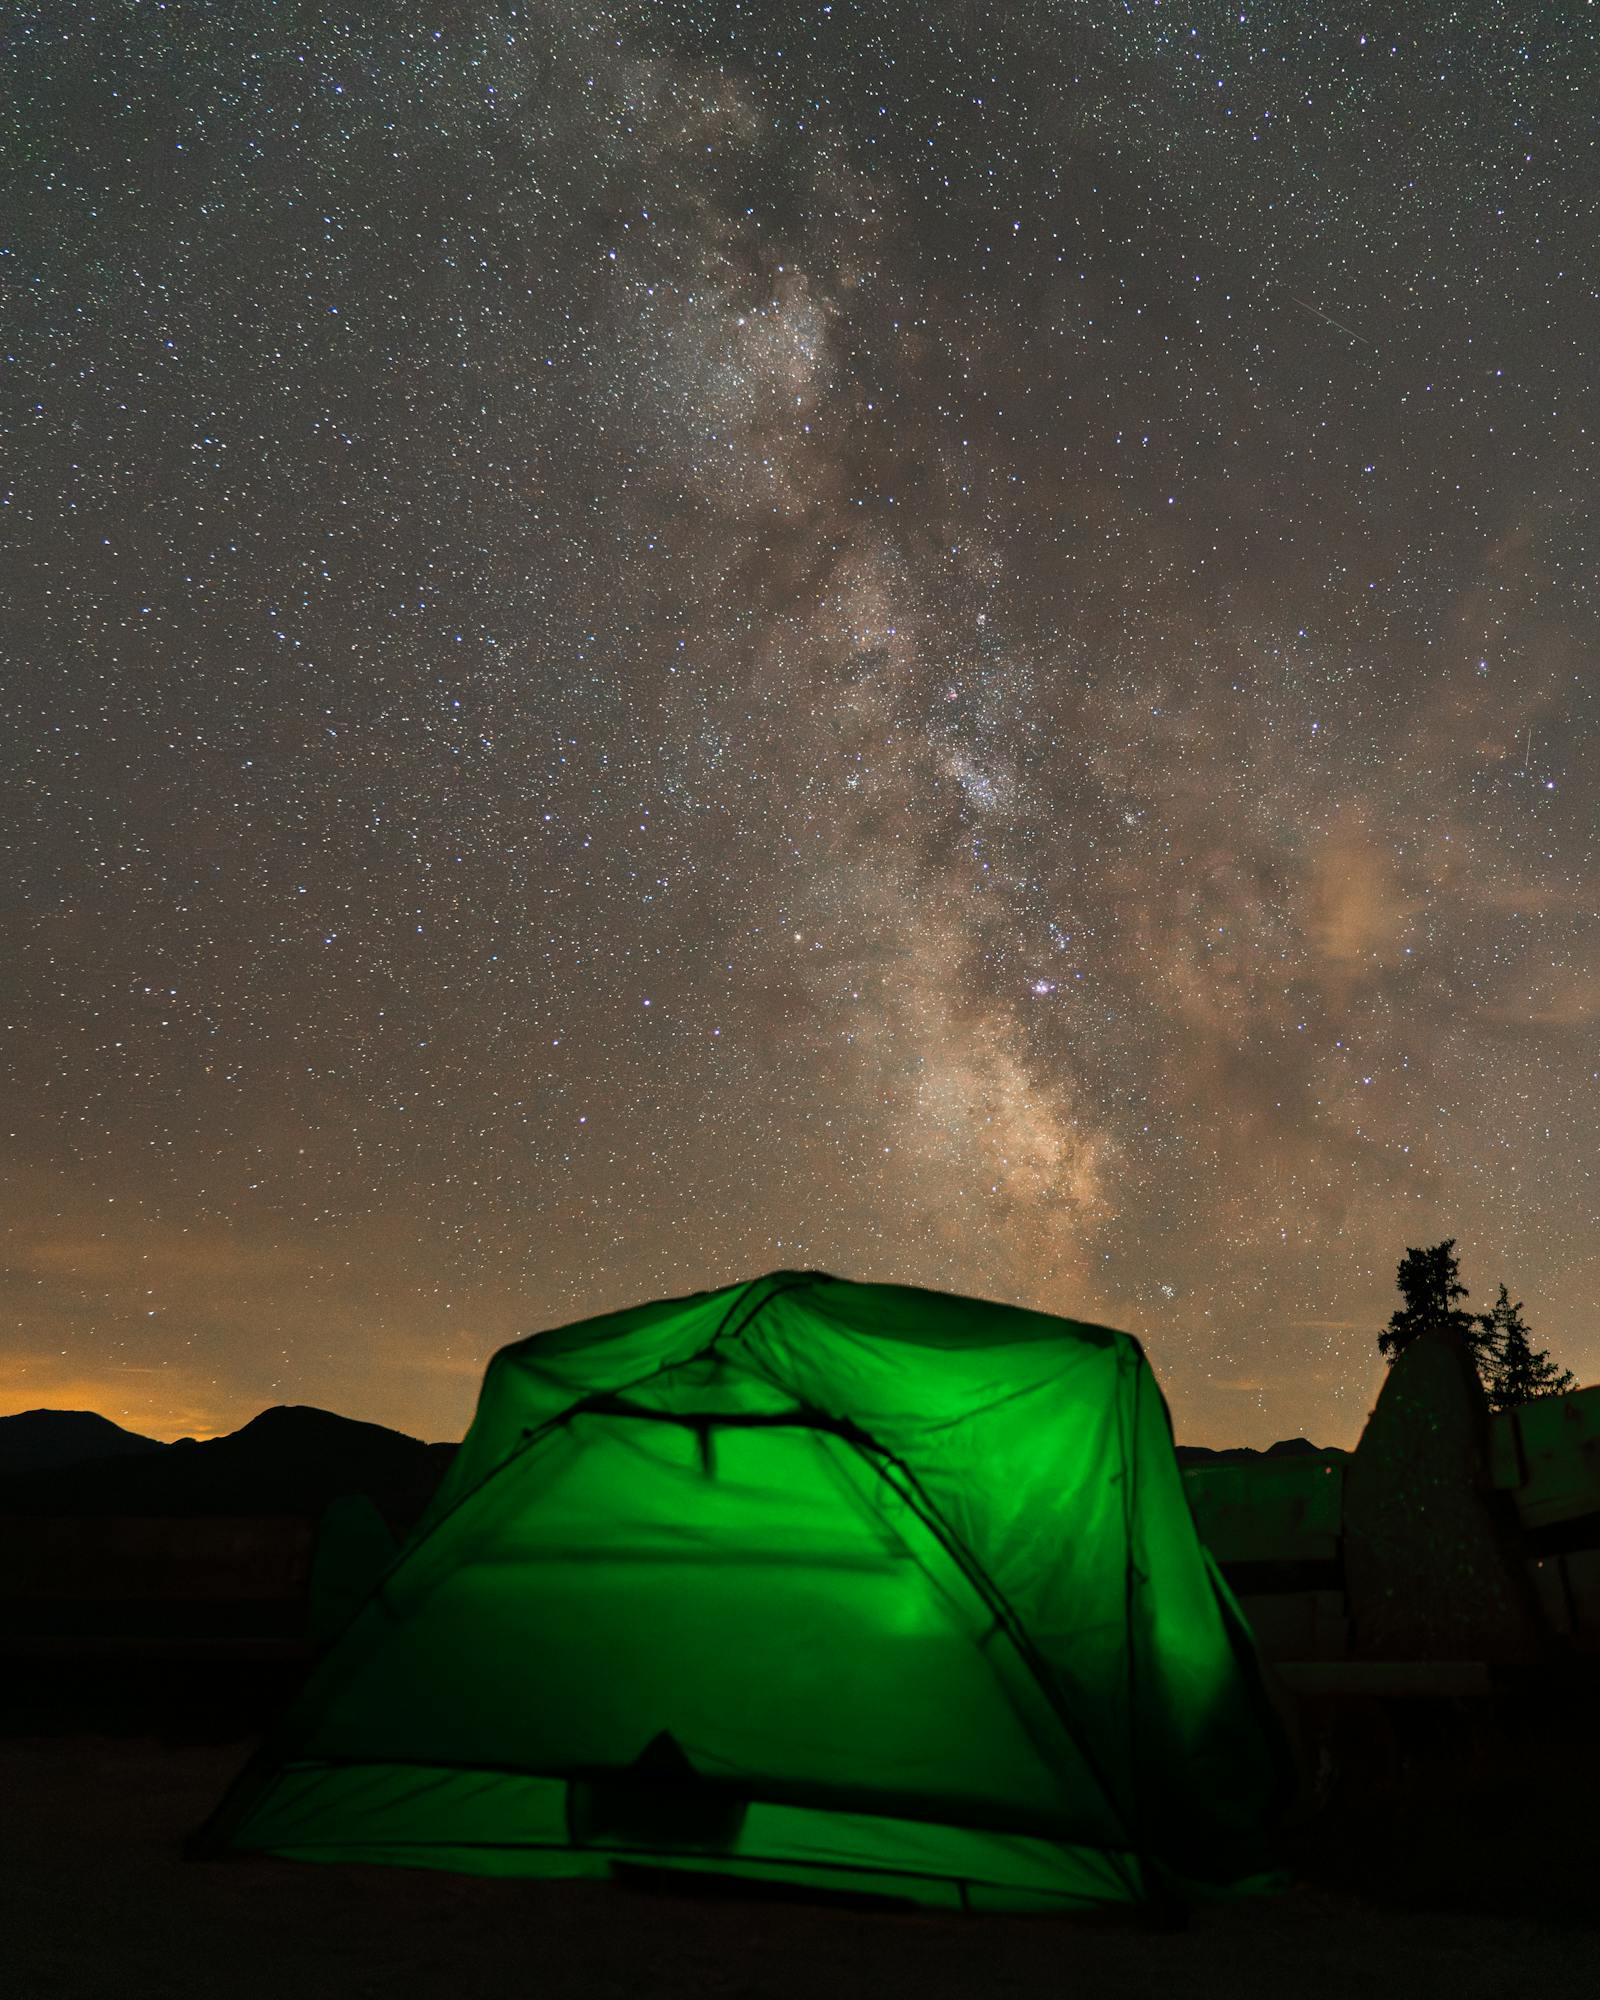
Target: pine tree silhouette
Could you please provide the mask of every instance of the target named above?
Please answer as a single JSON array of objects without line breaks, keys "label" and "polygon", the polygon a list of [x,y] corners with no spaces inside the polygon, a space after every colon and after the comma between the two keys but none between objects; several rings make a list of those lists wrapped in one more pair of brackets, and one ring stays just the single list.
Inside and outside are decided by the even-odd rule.
[{"label": "pine tree silhouette", "polygon": [[1547,1351],[1533,1349],[1521,1302],[1511,1302],[1503,1283],[1492,1308],[1476,1315],[1459,1305],[1469,1294],[1460,1279],[1454,1238],[1426,1248],[1408,1248],[1397,1270],[1397,1286],[1405,1303],[1392,1314],[1378,1341],[1380,1351],[1391,1363],[1423,1332],[1449,1332],[1465,1342],[1493,1411],[1499,1412],[1544,1396],[1563,1393],[1576,1385],[1573,1373],[1558,1368]]},{"label": "pine tree silhouette", "polygon": [[1378,1342],[1380,1351],[1392,1363],[1420,1333],[1432,1331],[1455,1333],[1476,1355],[1480,1338],[1479,1319],[1456,1303],[1469,1295],[1460,1281],[1458,1259],[1454,1254],[1455,1238],[1427,1248],[1408,1248],[1397,1270],[1397,1285],[1405,1303],[1392,1314]]},{"label": "pine tree silhouette", "polygon": [[1479,1363],[1492,1409],[1499,1412],[1544,1396],[1560,1394],[1576,1385],[1572,1372],[1559,1370],[1546,1350],[1533,1350],[1529,1330],[1522,1318],[1522,1302],[1510,1302],[1505,1284],[1500,1284],[1496,1301],[1488,1312],[1477,1315]]}]

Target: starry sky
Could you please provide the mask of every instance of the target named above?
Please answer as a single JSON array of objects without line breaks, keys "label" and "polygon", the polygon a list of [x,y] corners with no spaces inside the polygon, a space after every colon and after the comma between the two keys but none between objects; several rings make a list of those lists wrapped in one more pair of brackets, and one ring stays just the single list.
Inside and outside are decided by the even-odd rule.
[{"label": "starry sky", "polygon": [[294,0],[21,7],[5,48],[0,695],[0,1407],[86,1406],[162,1436],[230,1429],[270,1402],[313,1402],[439,1439],[462,1434],[488,1353],[538,1326],[791,1265],[963,1290],[1123,1326],[1144,1339],[1186,1442],[1353,1441],[1384,1369],[1375,1349],[1404,1247],[1455,1235],[1475,1307],[1504,1279],[1559,1362],[1599,1375],[1600,886],[1595,529],[1600,310],[1600,36],[1592,7],[1415,5],[1391,21],[1296,4],[577,0],[331,9]]}]

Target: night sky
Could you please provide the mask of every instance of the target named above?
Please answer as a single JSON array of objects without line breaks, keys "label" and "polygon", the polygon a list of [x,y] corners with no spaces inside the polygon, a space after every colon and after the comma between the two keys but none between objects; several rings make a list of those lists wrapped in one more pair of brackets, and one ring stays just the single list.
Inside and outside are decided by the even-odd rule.
[{"label": "night sky", "polygon": [[952,1288],[1121,1325],[1143,1338],[1188,1442],[1353,1441],[1384,1369],[1375,1347],[1404,1247],[1456,1235],[1473,1307],[1505,1280],[1560,1363],[1600,1374],[1600,912],[1596,474],[1600,411],[1600,40],[1592,7],[1407,7],[1403,34],[1340,7],[555,1],[370,7],[102,3],[18,9],[5,48],[3,682],[0,686],[0,1162],[5,1226],[0,1408],[80,1406],[164,1436],[232,1428],[270,1402],[313,1402],[436,1438],[461,1435],[489,1351],[539,1326],[790,1265]]}]

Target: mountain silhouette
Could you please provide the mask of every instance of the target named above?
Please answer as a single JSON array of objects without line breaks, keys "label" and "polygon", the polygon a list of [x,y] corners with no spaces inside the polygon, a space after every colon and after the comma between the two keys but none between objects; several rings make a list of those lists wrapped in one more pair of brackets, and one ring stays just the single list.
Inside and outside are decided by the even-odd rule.
[{"label": "mountain silhouette", "polygon": [[1294,1439],[1280,1440],[1261,1450],[1249,1447],[1213,1448],[1179,1445],[1174,1448],[1180,1465],[1198,1466],[1256,1462],[1261,1460],[1303,1457],[1347,1457],[1349,1452],[1337,1447],[1317,1447],[1302,1436]]},{"label": "mountain silhouette", "polygon": [[81,1463],[90,1460],[151,1454],[167,1449],[161,1442],[127,1430],[94,1412],[36,1409],[0,1417],[0,1477]]},{"label": "mountain silhouette", "polygon": [[[0,1512],[35,1515],[319,1515],[332,1500],[354,1493],[367,1494],[389,1519],[406,1523],[421,1513],[453,1456],[455,1445],[429,1445],[399,1432],[308,1406],[280,1406],[264,1411],[235,1433],[211,1440],[161,1445],[138,1439],[140,1449],[64,1463],[58,1458],[27,1470],[4,1469],[0,1481]],[[132,1438],[107,1423],[106,1431]]]},{"label": "mountain silhouette", "polygon": [[[35,1515],[318,1515],[331,1501],[352,1494],[367,1494],[394,1526],[403,1527],[420,1515],[449,1465],[457,1446],[425,1443],[403,1433],[309,1406],[277,1406],[261,1413],[235,1433],[206,1441],[166,1444],[132,1433],[91,1412],[36,1410],[0,1418],[0,1513]],[[1344,1456],[1296,1437],[1265,1448],[1177,1446],[1179,1464],[1199,1467],[1295,1457]]]}]

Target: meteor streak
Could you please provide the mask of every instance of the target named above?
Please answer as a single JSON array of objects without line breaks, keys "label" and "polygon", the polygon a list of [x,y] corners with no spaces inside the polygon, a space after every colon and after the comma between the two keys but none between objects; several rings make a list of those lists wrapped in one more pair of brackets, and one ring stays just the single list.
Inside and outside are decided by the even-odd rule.
[{"label": "meteor streak", "polygon": [[1293,302],[1351,337],[1376,350],[1376,344],[1366,337],[1313,304],[1294,295],[1290,295]]}]

